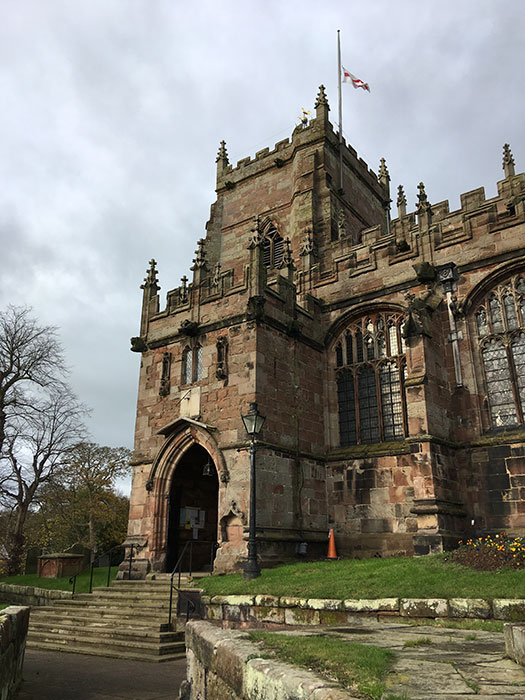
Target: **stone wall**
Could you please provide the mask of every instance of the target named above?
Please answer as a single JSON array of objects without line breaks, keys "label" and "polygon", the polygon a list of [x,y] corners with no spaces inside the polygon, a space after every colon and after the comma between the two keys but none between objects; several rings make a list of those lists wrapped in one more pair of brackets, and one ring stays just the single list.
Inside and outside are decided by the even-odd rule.
[{"label": "stone wall", "polygon": [[248,640],[246,633],[235,630],[223,630],[207,622],[193,621],[186,624],[187,672],[187,680],[181,685],[180,700],[273,700],[294,700],[299,697],[314,700],[351,700],[351,696],[333,683],[323,680],[305,669],[293,667],[277,661],[260,658],[261,651],[259,647]]},{"label": "stone wall", "polygon": [[225,596],[217,595],[212,597],[202,596],[207,618],[228,627],[250,627],[278,625],[320,625],[351,624],[356,615],[365,615],[414,618],[471,619],[490,619],[512,621],[525,621],[525,599],[473,599],[461,598],[441,599],[388,598],[367,600],[361,599],[310,599],[294,597],[279,597],[267,595],[235,595]]},{"label": "stone wall", "polygon": [[16,605],[35,606],[43,606],[52,604],[56,600],[72,599],[72,592],[59,590],[54,590],[28,586],[22,586],[0,583],[0,602]]},{"label": "stone wall", "polygon": [[29,608],[23,607],[11,606],[0,612],[0,697],[4,700],[9,700],[14,697],[22,679],[22,672],[29,619]]}]

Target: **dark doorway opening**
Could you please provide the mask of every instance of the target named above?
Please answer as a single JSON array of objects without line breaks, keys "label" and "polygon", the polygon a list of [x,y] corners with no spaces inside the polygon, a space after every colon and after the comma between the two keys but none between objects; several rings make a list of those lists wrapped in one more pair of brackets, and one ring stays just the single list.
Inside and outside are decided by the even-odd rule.
[{"label": "dark doorway opening", "polygon": [[[169,494],[167,534],[166,571],[172,572],[187,542],[191,540],[192,571],[209,571],[215,554],[218,523],[218,490],[219,486],[217,471],[207,451],[199,445],[194,445],[183,456],[176,467]],[[182,570],[187,572],[190,562],[190,545],[187,546],[182,563]]]}]

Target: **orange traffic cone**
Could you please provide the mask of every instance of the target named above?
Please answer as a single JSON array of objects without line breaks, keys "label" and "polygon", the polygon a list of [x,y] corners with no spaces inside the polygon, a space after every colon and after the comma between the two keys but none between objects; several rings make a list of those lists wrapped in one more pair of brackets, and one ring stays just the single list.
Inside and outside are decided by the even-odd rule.
[{"label": "orange traffic cone", "polygon": [[335,543],[335,539],[333,529],[330,529],[329,536],[329,541],[327,557],[328,560],[336,560],[338,559],[336,551]]}]

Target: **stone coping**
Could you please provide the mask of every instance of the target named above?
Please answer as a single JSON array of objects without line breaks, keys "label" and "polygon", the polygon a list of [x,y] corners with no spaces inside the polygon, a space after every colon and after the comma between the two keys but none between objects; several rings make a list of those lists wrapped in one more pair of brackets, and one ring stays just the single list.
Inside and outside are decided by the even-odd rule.
[{"label": "stone coping", "polygon": [[261,657],[261,648],[247,638],[246,632],[235,630],[225,630],[204,621],[191,621],[186,624],[187,680],[181,687],[180,700],[203,697],[209,700],[259,700],[263,698],[269,700],[297,700],[302,697],[314,700],[355,700],[349,693],[343,690],[339,684],[321,678],[309,670],[292,666],[276,660]]},{"label": "stone coping", "polygon": [[489,619],[507,621],[525,621],[525,599],[423,598],[339,599],[326,599],[263,595],[217,595],[213,596],[201,595],[209,620],[227,620],[237,622],[254,622],[284,624],[340,624],[357,614],[380,614],[410,618]]},{"label": "stone coping", "polygon": [[504,626],[504,635],[506,652],[509,657],[521,665],[525,667],[525,624],[518,624],[506,623]]},{"label": "stone coping", "polygon": [[3,583],[0,582],[0,602],[8,603],[12,603],[16,605],[25,605],[34,606],[49,605],[56,600],[72,599],[72,592],[55,589],[49,589],[31,586],[25,586]]}]

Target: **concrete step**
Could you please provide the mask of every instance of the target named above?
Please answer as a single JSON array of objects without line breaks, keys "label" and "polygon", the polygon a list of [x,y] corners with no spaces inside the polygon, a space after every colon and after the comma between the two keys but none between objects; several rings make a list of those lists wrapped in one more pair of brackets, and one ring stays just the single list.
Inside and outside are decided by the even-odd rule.
[{"label": "concrete step", "polygon": [[167,623],[168,617],[168,611],[161,610],[143,611],[136,612],[123,610],[116,608],[97,608],[88,606],[81,608],[54,605],[49,607],[33,608],[31,612],[31,619],[63,617],[86,619],[108,619],[122,620],[129,624],[135,624],[138,626],[148,626],[161,625]]},{"label": "concrete step", "polygon": [[88,644],[74,643],[76,644],[67,644],[67,649],[64,643],[51,640],[47,641],[41,640],[27,640],[27,648],[34,649],[75,653],[114,658],[154,662],[155,663],[172,661],[185,657],[185,649],[183,643],[180,651],[173,652],[160,655],[156,654],[152,654],[143,650],[134,650],[110,648]]},{"label": "concrete step", "polygon": [[88,629],[97,629],[129,632],[138,635],[155,636],[169,634],[183,635],[181,627],[177,632],[174,622],[171,626],[164,620],[151,620],[144,618],[138,620],[134,618],[126,619],[117,619],[112,616],[93,616],[81,615],[65,616],[60,614],[54,615],[46,614],[34,615],[31,610],[31,628],[52,627],[76,627]]},{"label": "concrete step", "polygon": [[58,619],[48,623],[34,620],[28,634],[28,638],[36,638],[41,635],[54,637],[57,635],[66,636],[70,639],[79,636],[87,638],[92,638],[124,642],[132,644],[146,642],[146,645],[161,646],[184,642],[184,632],[150,630],[144,627],[132,627],[120,626],[116,628],[114,624],[104,623],[92,623],[84,624],[79,621],[67,621]]},{"label": "concrete step", "polygon": [[32,631],[28,634],[27,641],[60,644],[69,650],[69,647],[80,645],[84,647],[89,646],[98,647],[119,652],[124,651],[140,651],[153,656],[179,652],[185,648],[184,642],[178,641],[162,644],[145,640],[134,641],[127,639],[114,639],[103,635],[97,636],[88,636],[82,633],[67,634],[55,633],[48,631],[44,632]]},{"label": "concrete step", "polygon": [[92,600],[96,601],[135,602],[140,601],[142,602],[147,601],[151,605],[161,604],[165,602],[169,602],[169,590],[160,593],[156,592],[152,593],[148,592],[128,591],[127,590],[119,591],[114,590],[100,591],[98,589],[91,594],[87,593],[80,594],[76,594],[72,601],[87,601]]},{"label": "concrete step", "polygon": [[169,599],[160,601],[150,601],[147,597],[143,599],[138,598],[134,599],[119,598],[111,599],[105,599],[94,596],[88,598],[68,600],[69,601],[61,601],[56,606],[72,608],[84,608],[88,607],[99,608],[110,608],[123,610],[126,609],[140,612],[141,610],[148,611],[156,611],[167,610],[169,607]]}]

